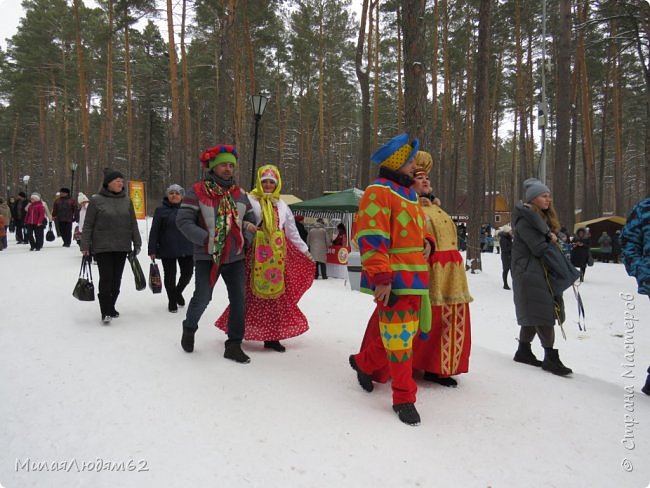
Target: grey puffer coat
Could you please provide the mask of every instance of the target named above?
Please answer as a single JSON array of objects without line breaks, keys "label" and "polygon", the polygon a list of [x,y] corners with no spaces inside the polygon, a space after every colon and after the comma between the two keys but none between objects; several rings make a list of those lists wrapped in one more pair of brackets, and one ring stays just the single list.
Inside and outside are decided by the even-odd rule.
[{"label": "grey puffer coat", "polygon": [[132,250],[132,243],[134,248],[140,249],[142,244],[135,213],[131,200],[124,189],[120,193],[115,194],[102,187],[98,194],[92,196],[86,212],[80,244],[82,252],[89,251],[95,254],[109,252],[128,252]]},{"label": "grey puffer coat", "polygon": [[554,300],[542,264],[542,256],[551,244],[548,235],[550,229],[540,215],[526,205],[520,203],[515,206],[512,216],[513,226],[512,265],[513,295],[516,312],[517,321],[520,326],[551,326],[555,325]]}]

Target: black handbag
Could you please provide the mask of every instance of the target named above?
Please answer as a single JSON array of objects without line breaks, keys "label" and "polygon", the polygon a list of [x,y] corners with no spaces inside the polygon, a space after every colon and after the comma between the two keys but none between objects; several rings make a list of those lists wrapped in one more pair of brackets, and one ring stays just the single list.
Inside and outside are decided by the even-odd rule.
[{"label": "black handbag", "polygon": [[139,262],[135,253],[129,252],[127,256],[134,276],[136,290],[140,291],[146,288],[146,280]]},{"label": "black handbag", "polygon": [[156,294],[161,293],[162,289],[162,283],[160,271],[158,266],[154,261],[150,264],[149,275],[149,286],[153,293]]},{"label": "black handbag", "polygon": [[50,221],[48,228],[48,230],[46,234],[46,239],[49,243],[50,242],[55,240],[55,235],[52,229],[52,224]]},{"label": "black handbag", "polygon": [[95,297],[94,284],[93,284],[91,268],[91,256],[83,256],[78,279],[73,291],[72,295],[80,301],[94,301]]}]

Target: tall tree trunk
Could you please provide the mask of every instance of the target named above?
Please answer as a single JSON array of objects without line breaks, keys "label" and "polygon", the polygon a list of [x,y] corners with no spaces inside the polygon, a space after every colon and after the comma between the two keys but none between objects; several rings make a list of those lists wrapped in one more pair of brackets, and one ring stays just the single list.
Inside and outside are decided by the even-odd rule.
[{"label": "tall tree trunk", "polygon": [[[438,0],[434,0],[432,30],[431,77],[432,100],[431,109],[431,123],[429,151],[434,155],[439,153],[437,150],[438,138],[437,140],[438,120],[438,68],[439,42],[438,31],[439,15]],[[439,191],[441,180],[441,173],[442,169],[439,163],[434,165],[435,169],[435,177],[433,177],[433,183],[436,188],[435,191]]]},{"label": "tall tree trunk", "polygon": [[361,123],[360,146],[359,158],[360,162],[358,181],[360,187],[365,188],[368,184],[368,177],[370,166],[370,123],[371,119],[370,106],[369,73],[368,68],[363,66],[363,58],[368,7],[368,0],[363,0],[355,60],[355,69],[361,92],[361,112],[362,118]]},{"label": "tall tree trunk", "polygon": [[405,122],[406,130],[412,138],[423,139],[425,135],[425,115],[424,110],[426,106],[427,90],[425,66],[425,43],[421,41],[425,38],[424,16],[425,12],[425,0],[401,0],[403,14],[402,29],[404,44],[405,112]]},{"label": "tall tree trunk", "polygon": [[397,60],[397,115],[396,113],[397,118],[396,122],[397,128],[397,133],[401,134],[403,132],[404,116],[404,95],[402,73],[403,62],[402,57],[402,38],[400,26],[402,22],[401,17],[401,7],[399,3],[396,10],[397,14]]},{"label": "tall tree trunk", "polygon": [[108,7],[108,35],[106,55],[106,84],[104,130],[105,128],[104,138],[106,146],[105,147],[106,152],[103,164],[107,166],[114,166],[113,129],[113,106],[114,100],[113,89],[113,46],[114,14],[113,0],[108,0],[107,9]]},{"label": "tall tree trunk", "polygon": [[[582,131],[583,163],[584,171],[583,176],[584,180],[583,203],[583,219],[591,219],[596,217],[598,205],[595,182],[595,170],[593,146],[592,111],[591,96],[586,63],[585,42],[583,30],[578,30],[576,56],[580,74],[579,83],[580,102],[582,114]],[[578,9],[578,20],[579,24],[584,25],[587,19],[588,6],[588,0],[581,0]]]},{"label": "tall tree trunk", "polygon": [[190,88],[188,58],[186,50],[186,29],[187,7],[187,0],[183,0],[182,5],[182,19],[180,37],[181,63],[183,85],[183,134],[182,138],[183,142],[181,178],[182,185],[187,185],[195,179],[189,167],[195,159],[192,155],[199,153],[198,148],[195,148],[192,143],[191,121],[190,100]]},{"label": "tall tree trunk", "polygon": [[467,256],[468,260],[473,260],[471,270],[482,269],[481,264],[479,239],[481,219],[485,203],[484,165],[488,158],[488,148],[490,147],[488,125],[490,91],[489,86],[490,44],[491,0],[480,0],[479,8],[478,51],[476,61],[476,84],[474,141],[473,156],[469,161],[468,173],[470,180],[469,206],[470,210],[469,221],[469,243]]},{"label": "tall tree trunk", "polygon": [[169,163],[169,175],[171,180],[176,181],[181,181],[181,174],[180,167],[182,151],[180,137],[180,106],[178,80],[178,69],[176,53],[172,0],[167,0],[167,17],[168,39],[169,61],[169,74],[171,94],[171,133],[169,149],[170,160]]},{"label": "tall tree trunk", "polygon": [[447,190],[450,186],[450,182],[445,176],[449,171],[451,164],[450,158],[451,138],[450,122],[451,104],[451,75],[449,45],[448,37],[449,35],[449,23],[448,0],[441,0],[442,22],[442,54],[444,90],[442,104],[440,153],[439,158],[441,170],[440,177],[440,185],[439,192],[440,198],[443,202],[448,201],[448,209],[451,205],[456,211],[456,201],[450,198]]},{"label": "tall tree trunk", "polygon": [[610,56],[608,60],[607,75],[602,87],[603,103],[601,117],[600,140],[600,144],[597,187],[598,187],[598,201],[597,214],[601,216],[607,207],[605,200],[605,174],[606,152],[606,145],[608,132],[607,128],[610,94],[612,89],[610,85],[613,60]]},{"label": "tall tree trunk", "polygon": [[130,42],[129,35],[128,12],[128,8],[124,8],[124,54],[126,94],[127,140],[127,157],[128,171],[131,176],[137,173],[135,173],[133,153],[133,132],[134,134],[132,107],[132,84],[130,64]]},{"label": "tall tree trunk", "polygon": [[[373,147],[378,147],[378,139],[377,141],[379,122],[379,96],[380,92],[379,87],[380,76],[379,67],[379,37],[380,39],[379,30],[379,1],[374,1],[375,9],[375,23],[374,34],[375,32],[374,40],[375,44],[373,60],[374,65],[373,96],[373,126],[374,130],[372,131],[373,137]],[[399,72],[399,65],[398,67],[398,74]],[[369,38],[369,44],[371,41]]]},{"label": "tall tree trunk", "polygon": [[618,28],[616,21],[612,21],[612,28],[611,33],[613,57],[613,72],[612,76],[613,92],[612,96],[613,100],[612,114],[613,124],[614,150],[614,187],[615,199],[614,208],[615,214],[625,216],[628,210],[625,208],[624,189],[624,179],[622,129],[622,110],[621,89],[623,82],[620,65],[620,55],[617,48],[619,44],[616,40]]},{"label": "tall tree trunk", "polygon": [[570,200],[569,183],[569,155],[571,108],[571,24],[571,0],[559,0],[559,36],[557,50],[556,105],[555,109],[556,115],[556,126],[555,155],[553,173],[553,199],[560,221],[565,226],[573,225],[573,217],[574,202]]},{"label": "tall tree trunk", "polygon": [[[325,66],[324,31],[323,27],[324,17],[323,6],[321,3],[319,6],[319,80],[318,92],[319,108],[318,114],[319,150],[319,164],[323,165],[324,159],[324,148],[325,144],[324,123],[324,116]],[[371,46],[371,42],[369,39],[369,47]]]},{"label": "tall tree trunk", "polygon": [[525,151],[526,140],[525,136],[526,130],[525,103],[524,85],[523,80],[524,76],[523,57],[521,22],[521,9],[520,0],[515,0],[515,11],[514,15],[515,29],[515,64],[516,68],[515,81],[515,90],[516,120],[518,120],[518,129],[519,137],[518,141],[519,169],[516,173],[518,177],[513,186],[514,203],[519,199],[523,180],[531,176],[527,171],[526,150]]}]

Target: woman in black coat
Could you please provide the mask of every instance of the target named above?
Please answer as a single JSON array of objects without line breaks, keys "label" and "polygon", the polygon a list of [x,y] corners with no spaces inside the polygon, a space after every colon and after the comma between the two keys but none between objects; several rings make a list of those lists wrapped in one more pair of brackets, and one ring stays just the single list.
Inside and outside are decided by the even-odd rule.
[{"label": "woman in black coat", "polygon": [[[179,306],[185,306],[185,301],[181,293],[191,280],[193,273],[193,245],[179,230],[176,224],[176,215],[181,203],[185,191],[180,185],[172,184],[167,190],[161,206],[157,208],[154,214],[148,245],[148,255],[153,259],[160,258],[163,266],[164,284],[168,299],[168,312],[176,313]],[[180,269],[180,277],[176,283],[177,261]]]},{"label": "woman in black coat", "polygon": [[[563,376],[572,373],[571,369],[563,365],[559,358],[558,351],[554,348],[556,313],[563,315],[563,306],[561,293],[557,297],[551,288],[551,275],[545,271],[542,258],[557,241],[556,233],[560,227],[555,211],[552,206],[550,192],[547,186],[537,179],[531,178],[524,182],[526,203],[517,204],[513,212],[514,234],[512,252],[512,265],[513,293],[517,319],[520,329],[518,349],[514,357],[514,361],[541,367],[545,370]],[[530,344],[537,334],[545,351],[544,362],[538,360],[532,352]]]},{"label": "woman in black coat", "polygon": [[584,282],[585,272],[589,261],[590,249],[590,241],[586,236],[586,231],[584,228],[580,228],[576,231],[576,235],[572,244],[571,257],[571,262],[575,267],[579,268],[581,273],[580,282]]},{"label": "woman in black coat", "polygon": [[511,288],[508,286],[507,277],[511,267],[512,236],[512,228],[508,225],[504,225],[500,230],[498,235],[499,241],[499,246],[501,250],[502,272],[503,288],[507,290]]}]

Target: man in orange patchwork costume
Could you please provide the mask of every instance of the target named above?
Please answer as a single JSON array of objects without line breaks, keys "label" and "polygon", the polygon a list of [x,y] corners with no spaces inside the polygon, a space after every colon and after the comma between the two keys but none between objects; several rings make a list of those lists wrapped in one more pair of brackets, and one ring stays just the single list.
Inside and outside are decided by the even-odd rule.
[{"label": "man in orange patchwork costume", "polygon": [[425,233],[425,218],[416,193],[412,188],[415,165],[413,158],[419,147],[418,139],[409,142],[408,134],[401,134],[378,149],[370,158],[372,162],[380,165],[379,176],[366,189],[359,205],[356,226],[356,236],[359,246],[362,264],[361,291],[374,295],[377,306],[370,321],[379,325],[379,337],[367,343],[358,354],[349,356],[350,365],[357,373],[357,378],[362,388],[369,392],[373,390],[372,374],[385,366],[387,358],[392,379],[393,408],[401,421],[409,425],[419,425],[420,417],[415,407],[417,387],[412,377],[412,340],[420,328],[425,335],[431,328],[431,309],[428,292],[429,285],[427,260],[434,244],[433,237]]}]

